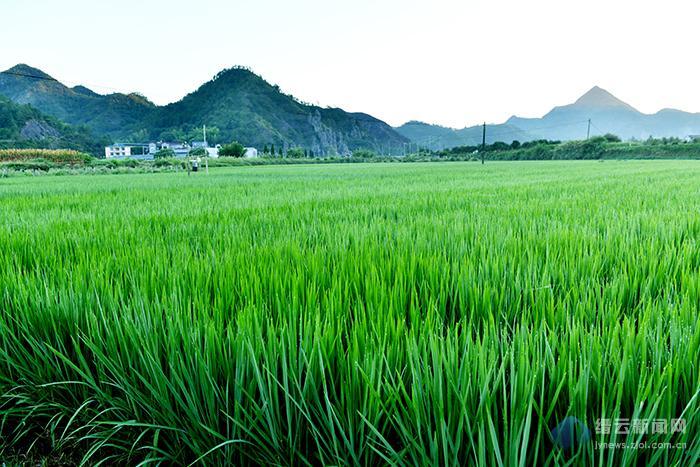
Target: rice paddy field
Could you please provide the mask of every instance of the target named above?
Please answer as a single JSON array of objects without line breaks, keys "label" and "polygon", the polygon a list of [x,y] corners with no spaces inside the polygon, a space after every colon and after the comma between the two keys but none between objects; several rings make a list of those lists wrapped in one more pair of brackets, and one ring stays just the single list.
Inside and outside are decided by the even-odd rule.
[{"label": "rice paddy field", "polygon": [[[341,165],[221,168],[190,176],[182,173],[12,178],[0,180],[0,459],[32,462],[135,465],[141,463],[216,465],[431,465],[450,466],[613,465],[699,465],[700,453],[700,163],[691,161],[611,161]],[[573,416],[590,432],[566,448],[551,430]],[[654,424],[639,430],[638,420]],[[600,443],[629,443],[604,448]]]}]

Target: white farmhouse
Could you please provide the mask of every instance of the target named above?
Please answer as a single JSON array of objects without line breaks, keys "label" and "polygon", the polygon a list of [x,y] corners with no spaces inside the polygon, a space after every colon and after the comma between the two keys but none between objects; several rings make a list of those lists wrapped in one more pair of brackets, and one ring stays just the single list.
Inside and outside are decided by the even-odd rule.
[{"label": "white farmhouse", "polygon": [[255,148],[251,147],[247,147],[246,149],[245,147],[245,156],[243,157],[250,158],[257,158],[258,156],[258,150]]},{"label": "white farmhouse", "polygon": [[105,158],[109,159],[112,158],[124,158],[128,157],[145,158],[152,156],[156,152],[157,148],[155,143],[115,143],[115,144],[105,147]]}]

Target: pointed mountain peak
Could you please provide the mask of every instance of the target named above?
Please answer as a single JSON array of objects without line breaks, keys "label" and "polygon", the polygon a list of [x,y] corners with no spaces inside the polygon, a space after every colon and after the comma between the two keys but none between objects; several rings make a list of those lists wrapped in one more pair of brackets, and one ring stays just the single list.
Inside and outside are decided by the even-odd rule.
[{"label": "pointed mountain peak", "polygon": [[609,92],[597,86],[595,86],[587,92],[576,101],[574,105],[579,107],[602,108],[625,108],[629,110],[636,110],[628,104],[622,101]]},{"label": "pointed mountain peak", "polygon": [[17,74],[25,75],[45,79],[55,79],[43,71],[25,64],[18,64],[5,71],[7,72]]}]

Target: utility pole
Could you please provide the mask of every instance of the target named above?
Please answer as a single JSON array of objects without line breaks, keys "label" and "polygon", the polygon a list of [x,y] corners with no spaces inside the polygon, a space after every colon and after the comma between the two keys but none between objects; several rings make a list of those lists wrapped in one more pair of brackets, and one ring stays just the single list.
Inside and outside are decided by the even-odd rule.
[{"label": "utility pole", "polygon": [[206,173],[208,176],[209,172],[208,161],[209,157],[209,153],[207,140],[206,133],[206,125],[203,125],[203,137],[206,154],[205,157],[205,161]]},{"label": "utility pole", "polygon": [[587,134],[586,140],[589,140],[590,138],[591,123],[591,119],[589,117],[588,121]]},{"label": "utility pole", "polygon": [[482,142],[482,156],[481,158],[482,166],[485,162],[485,158],[486,138],[486,122],[483,123]]}]

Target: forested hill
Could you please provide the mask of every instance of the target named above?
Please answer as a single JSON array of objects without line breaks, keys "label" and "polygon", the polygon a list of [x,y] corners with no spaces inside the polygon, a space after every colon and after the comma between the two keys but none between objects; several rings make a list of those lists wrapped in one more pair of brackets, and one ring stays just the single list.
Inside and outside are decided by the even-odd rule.
[{"label": "forested hill", "polygon": [[5,97],[0,96],[0,148],[62,148],[73,149],[99,155],[106,140],[95,137],[86,127],[74,127],[66,124],[53,117],[45,115],[30,106],[17,104]]},{"label": "forested hill", "polygon": [[157,139],[193,139],[205,124],[211,129],[209,134],[212,142],[229,142],[236,139],[246,145],[261,147],[273,144],[277,147],[301,147],[319,154],[346,154],[356,149],[370,149],[383,152],[399,152],[408,141],[387,124],[369,115],[310,105],[301,102],[247,69],[235,68],[225,70],[180,101],[166,106],[158,107],[139,94],[120,94],[100,95],[83,86],[67,87],[40,70],[24,65],[19,65],[0,75],[0,93],[18,103],[30,104],[43,112],[72,124],[87,125],[97,134],[116,139],[134,140]]},{"label": "forested hill", "polygon": [[349,113],[339,109],[331,109],[305,104],[282,92],[259,76],[246,69],[234,68],[220,73],[212,80],[178,102],[164,107],[154,114],[148,125],[155,134],[162,134],[170,130],[196,128],[206,124],[218,128],[222,140],[237,139],[247,144],[259,147],[270,144],[289,147],[297,146],[310,149],[316,154],[333,153],[343,154],[356,149],[364,148],[377,150],[394,148],[398,151],[407,140],[385,123],[369,115],[358,113]]},{"label": "forested hill", "polygon": [[18,65],[0,74],[0,93],[17,103],[31,105],[45,114],[50,115],[72,125],[87,125],[95,134],[117,138],[124,137],[141,128],[143,121],[157,108],[140,94],[118,94],[100,95],[83,86],[70,87],[66,86],[40,70],[26,65]]}]

